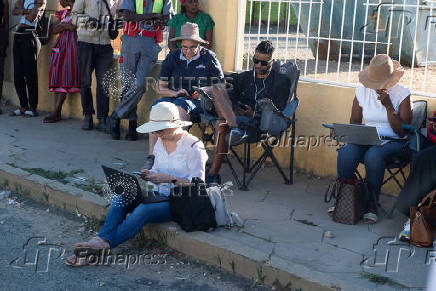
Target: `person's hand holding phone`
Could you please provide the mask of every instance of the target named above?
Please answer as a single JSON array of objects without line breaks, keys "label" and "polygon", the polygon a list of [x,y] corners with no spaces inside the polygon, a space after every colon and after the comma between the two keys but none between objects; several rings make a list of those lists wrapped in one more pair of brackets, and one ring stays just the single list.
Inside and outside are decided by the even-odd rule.
[{"label": "person's hand holding phone", "polygon": [[179,97],[186,97],[190,96],[188,92],[186,91],[188,90],[182,89],[181,89],[177,91],[174,91],[174,93],[172,97],[176,98]]},{"label": "person's hand holding phone", "polygon": [[141,175],[140,176],[143,180],[147,181],[149,180],[148,176],[149,177],[151,173],[150,171],[146,169],[142,169],[141,171]]}]

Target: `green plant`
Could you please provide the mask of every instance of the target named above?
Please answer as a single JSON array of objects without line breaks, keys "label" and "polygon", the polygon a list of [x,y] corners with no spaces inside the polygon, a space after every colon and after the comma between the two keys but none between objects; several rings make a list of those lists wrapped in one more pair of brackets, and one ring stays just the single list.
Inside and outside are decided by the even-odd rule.
[{"label": "green plant", "polygon": [[222,266],[222,262],[221,257],[220,255],[217,255],[217,259],[220,267]]},{"label": "green plant", "polygon": [[263,268],[262,266],[257,269],[257,280],[256,280],[258,284],[264,285],[265,280],[266,276],[266,275],[263,274]]},{"label": "green plant", "polygon": [[232,272],[235,273],[235,263],[233,259],[230,264],[231,266]]},{"label": "green plant", "polygon": [[388,285],[392,287],[399,288],[407,288],[407,286],[401,284],[387,277],[371,273],[367,272],[360,272],[360,276],[362,279],[366,279],[369,281],[374,283],[378,285]]},{"label": "green plant", "polygon": [[49,202],[49,197],[48,193],[44,192],[42,194],[46,202]]}]

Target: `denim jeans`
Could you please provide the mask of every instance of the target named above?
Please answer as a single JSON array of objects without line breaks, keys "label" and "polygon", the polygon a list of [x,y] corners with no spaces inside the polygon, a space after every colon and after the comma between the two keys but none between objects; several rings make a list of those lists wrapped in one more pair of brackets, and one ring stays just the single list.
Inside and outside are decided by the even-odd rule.
[{"label": "denim jeans", "polygon": [[[161,202],[157,203],[143,204],[135,200],[128,205],[124,205],[124,203],[115,203],[113,201],[108,213],[103,227],[99,231],[98,236],[108,241],[111,248],[113,248],[133,237],[138,233],[139,233],[143,226],[148,223],[156,223],[167,222],[172,220],[170,209],[169,202]],[[128,212],[131,215],[127,216]]]},{"label": "denim jeans", "polygon": [[338,150],[337,165],[337,170],[338,178],[349,179],[353,179],[355,170],[360,162],[364,163],[366,171],[366,178],[369,190],[374,194],[377,202],[379,198],[381,189],[383,182],[387,159],[404,151],[408,151],[408,148],[405,146],[406,142],[401,140],[402,141],[391,141],[382,146],[368,146],[352,144],[348,144]]},{"label": "denim jeans", "polygon": [[95,114],[93,103],[93,99],[91,90],[92,76],[93,71],[95,70],[97,85],[96,93],[97,107],[97,118],[106,118],[109,110],[109,98],[107,93],[103,86],[103,80],[106,73],[111,68],[113,60],[113,48],[109,45],[101,45],[83,42],[79,41],[77,45],[78,53],[79,65],[81,76],[81,98],[83,113],[83,115],[88,114]]},{"label": "denim jeans", "polygon": [[203,110],[201,106],[201,102],[200,100],[192,99],[184,97],[179,97],[175,98],[169,97],[163,97],[153,102],[152,106],[151,104],[150,111],[153,106],[154,106],[161,102],[170,102],[183,109],[188,113],[190,117],[190,121],[194,123],[200,123],[201,121],[201,115],[203,112]]}]

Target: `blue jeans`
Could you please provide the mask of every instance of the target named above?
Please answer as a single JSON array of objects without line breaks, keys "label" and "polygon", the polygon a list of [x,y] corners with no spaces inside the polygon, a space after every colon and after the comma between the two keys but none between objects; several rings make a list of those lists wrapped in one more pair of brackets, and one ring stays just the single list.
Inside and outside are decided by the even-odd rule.
[{"label": "blue jeans", "polygon": [[352,144],[348,144],[338,150],[337,165],[337,170],[338,178],[349,179],[353,179],[355,171],[360,161],[364,163],[366,171],[366,178],[369,190],[375,195],[376,201],[378,201],[383,182],[386,165],[386,161],[391,157],[408,150],[405,145],[406,141],[391,141],[382,146],[367,146]]},{"label": "blue jeans", "polygon": [[[121,48],[120,71],[122,86],[123,88],[121,100],[119,104],[114,110],[118,118],[133,120],[137,120],[137,106],[143,95],[148,89],[148,83],[147,78],[150,77],[153,68],[156,64],[161,49],[154,39],[149,37],[132,37],[125,35],[121,37],[122,43]],[[135,83],[129,78],[127,77],[132,74],[135,78]]]},{"label": "blue jeans", "polygon": [[189,115],[192,123],[197,123],[201,122],[201,115],[203,112],[203,110],[201,106],[201,102],[200,100],[192,99],[184,97],[179,97],[175,98],[169,97],[164,97],[162,98],[157,100],[153,103],[151,107],[152,107],[161,102],[169,102],[174,104],[179,107],[183,108]]},{"label": "blue jeans", "polygon": [[[138,202],[133,202],[129,205],[125,206],[123,202],[118,204],[113,202],[108,213],[103,227],[99,231],[98,236],[108,241],[111,248],[113,248],[133,237],[140,232],[144,225],[148,223],[158,223],[167,222],[172,220],[170,209],[169,202],[163,202],[147,204],[143,204]],[[131,214],[126,218],[126,217],[129,212]]]}]

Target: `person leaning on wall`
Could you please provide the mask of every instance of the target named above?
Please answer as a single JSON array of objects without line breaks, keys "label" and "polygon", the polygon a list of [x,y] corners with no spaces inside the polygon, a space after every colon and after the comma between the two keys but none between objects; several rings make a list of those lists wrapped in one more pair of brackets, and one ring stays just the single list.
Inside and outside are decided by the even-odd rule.
[{"label": "person leaning on wall", "polygon": [[39,39],[34,32],[38,21],[46,7],[46,0],[18,0],[15,4],[11,14],[21,16],[19,25],[14,33],[13,55],[14,65],[14,78],[15,88],[20,101],[20,108],[10,113],[11,116],[19,116],[23,115],[27,117],[33,117],[38,116],[37,108],[38,102],[38,86],[37,61],[41,46]]}]

